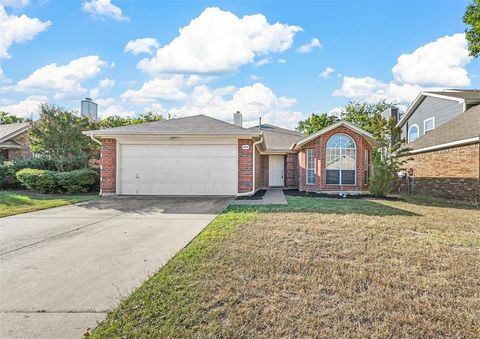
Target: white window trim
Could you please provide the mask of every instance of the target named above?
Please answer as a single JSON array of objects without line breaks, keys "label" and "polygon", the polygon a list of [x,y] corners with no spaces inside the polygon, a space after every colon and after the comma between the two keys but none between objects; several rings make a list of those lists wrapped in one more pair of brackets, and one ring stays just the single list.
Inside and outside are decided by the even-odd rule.
[{"label": "white window trim", "polygon": [[[426,134],[426,133],[435,129],[435,117],[430,117],[432,118],[425,119],[423,123],[424,130],[424,134]],[[433,125],[432,129],[426,130],[426,123],[429,121],[433,121]]]},{"label": "white window trim", "polygon": [[[419,138],[420,131],[418,126],[417,124],[413,124],[409,127],[407,136],[408,142],[411,142]],[[411,129],[414,127],[418,128],[417,129],[417,138],[416,138],[412,140],[410,139],[410,135]]]},{"label": "white window trim", "polygon": [[[353,142],[355,146],[355,156],[354,160],[355,164],[354,184],[343,184],[342,181],[342,169],[338,170],[340,171],[339,176],[339,183],[337,184],[328,184],[327,181],[327,177],[326,173],[327,169],[325,165],[325,185],[336,186],[356,186],[357,184],[356,178],[357,176],[357,153],[358,148],[356,143],[354,139],[349,135],[344,133],[337,133],[333,135],[332,135],[327,141],[337,135],[344,135],[349,137]],[[325,152],[327,151],[328,147],[325,147]]]},{"label": "white window trim", "polygon": [[313,148],[311,148],[306,150],[306,185],[315,185],[315,179],[314,182],[309,182],[308,179],[308,170],[309,172],[308,163],[309,165],[308,157],[309,151],[313,151],[314,160],[313,163],[313,167],[314,175],[316,171],[315,170],[315,149]]},{"label": "white window trim", "polygon": [[364,185],[368,185],[369,182],[368,181],[370,173],[369,164],[370,166],[369,151],[370,150],[366,149],[364,151],[364,159],[365,165],[364,163],[365,169],[364,174],[365,176],[364,181]]}]

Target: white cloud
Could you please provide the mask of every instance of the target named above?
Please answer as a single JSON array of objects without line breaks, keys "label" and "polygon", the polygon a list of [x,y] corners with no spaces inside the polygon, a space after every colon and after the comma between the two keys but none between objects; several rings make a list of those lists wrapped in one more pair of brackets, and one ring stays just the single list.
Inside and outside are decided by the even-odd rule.
[{"label": "white cloud", "polygon": [[97,98],[100,94],[102,90],[109,89],[114,87],[116,82],[114,79],[105,78],[105,79],[100,80],[97,86],[90,90],[90,92],[89,96],[92,98]]},{"label": "white cloud", "polygon": [[116,100],[112,98],[108,98],[104,99],[97,99],[96,102],[98,105],[98,113],[100,118],[104,118],[115,115],[117,116],[126,117],[134,115],[134,111],[128,110],[123,106]]},{"label": "white cloud", "polygon": [[281,64],[286,64],[287,62],[287,60],[283,58],[281,58],[276,61]]},{"label": "white cloud", "polygon": [[0,64],[0,80],[3,80],[4,76],[4,73],[2,68]]},{"label": "white cloud", "polygon": [[[417,85],[407,84],[401,84],[393,82],[385,83],[371,77],[350,77],[344,76],[341,88],[334,91],[333,95],[347,97],[356,100],[364,100],[370,102],[376,102],[382,100],[386,100],[397,103],[407,103],[415,98],[423,88]],[[436,88],[428,88],[432,90]]]},{"label": "white cloud", "polygon": [[398,59],[397,63],[392,69],[393,76],[396,81],[405,83],[432,86],[469,86],[471,82],[467,72],[464,68],[472,59],[469,55],[467,47],[467,42],[464,33],[458,33],[451,36],[445,36],[427,44],[417,49],[411,54],[402,54]]},{"label": "white cloud", "polygon": [[250,80],[257,81],[262,79],[262,77],[255,74],[252,74],[249,76]]},{"label": "white cloud", "polygon": [[142,53],[152,54],[152,49],[157,48],[159,48],[159,44],[157,40],[154,38],[141,38],[143,39],[130,40],[126,45],[124,49],[124,52],[131,52],[135,55]]},{"label": "white cloud", "polygon": [[185,89],[198,83],[203,80],[198,76],[194,75],[190,76],[177,75],[167,78],[155,78],[144,83],[142,87],[138,90],[128,90],[120,96],[124,101],[129,101],[138,104],[151,104],[156,103],[159,101],[179,101],[184,100],[188,97]]},{"label": "white cloud", "polygon": [[331,74],[333,74],[335,71],[335,69],[330,67],[326,67],[325,70],[320,73],[319,76],[325,79],[329,78]]},{"label": "white cloud", "polygon": [[386,100],[402,104],[409,104],[423,90],[440,90],[446,87],[459,86],[468,86],[471,82],[465,67],[472,59],[468,55],[467,44],[463,33],[451,35],[440,38],[417,49],[412,54],[402,54],[398,59],[397,63],[392,69],[394,80],[386,82],[370,77],[354,77],[344,76],[341,88],[334,91],[333,95],[346,97],[357,100],[365,100],[371,102],[382,100]]},{"label": "white cloud", "polygon": [[24,100],[14,104],[7,105],[0,107],[0,111],[4,111],[17,116],[24,117],[29,117],[32,115],[37,115],[39,111],[39,105],[47,102],[47,97],[39,95],[34,95],[28,97]]},{"label": "white cloud", "polygon": [[13,43],[21,43],[30,40],[39,33],[45,30],[52,25],[50,21],[43,22],[36,18],[31,18],[25,15],[18,16],[16,15],[8,15],[3,6],[0,5],[0,59],[10,58],[11,57],[8,50]]},{"label": "white cloud", "polygon": [[277,96],[272,90],[261,83],[255,83],[255,84],[237,89],[233,86],[229,86],[213,90],[204,85],[200,85],[195,87],[189,96],[184,106],[177,108],[170,109],[169,113],[175,116],[185,116],[197,114],[204,114],[227,121],[231,121],[233,112],[238,110],[242,112],[245,125],[255,125],[261,115],[263,122],[291,128],[295,126],[299,120],[303,118],[302,113],[291,111],[291,106],[296,103],[295,99]]},{"label": "white cloud", "polygon": [[343,107],[338,106],[333,108],[328,112],[328,115],[339,117],[343,110]]},{"label": "white cloud", "polygon": [[315,48],[323,47],[322,46],[318,38],[313,38],[310,42],[303,45],[298,48],[297,51],[299,53],[308,53],[310,52]]},{"label": "white cloud", "polygon": [[187,25],[179,30],[179,35],[167,45],[158,49],[155,56],[150,59],[145,59],[139,62],[138,66],[142,71],[152,74],[168,72],[173,73],[214,73],[234,71],[243,65],[254,62],[255,56],[284,51],[291,47],[294,35],[302,29],[299,27],[280,23],[270,24],[263,14],[247,15],[241,18],[230,12],[215,8],[207,8]]},{"label": "white cloud", "polygon": [[255,63],[255,66],[258,67],[259,67],[272,63],[272,59],[270,58],[264,58],[260,60]]},{"label": "white cloud", "polygon": [[11,7],[15,8],[19,8],[24,7],[28,5],[30,1],[28,0],[0,0],[0,6]]},{"label": "white cloud", "polygon": [[111,0],[89,0],[82,3],[82,9],[87,12],[95,16],[101,17],[105,17],[113,19],[119,21],[129,21],[128,17],[122,15],[122,10],[117,6],[111,3]]},{"label": "white cloud", "polygon": [[55,92],[54,98],[58,99],[70,96],[76,97],[83,95],[88,91],[81,86],[81,82],[97,75],[105,64],[98,56],[93,55],[76,59],[71,61],[65,65],[58,65],[54,63],[39,68],[26,78],[18,82],[14,89],[23,92],[41,92],[50,91]]}]

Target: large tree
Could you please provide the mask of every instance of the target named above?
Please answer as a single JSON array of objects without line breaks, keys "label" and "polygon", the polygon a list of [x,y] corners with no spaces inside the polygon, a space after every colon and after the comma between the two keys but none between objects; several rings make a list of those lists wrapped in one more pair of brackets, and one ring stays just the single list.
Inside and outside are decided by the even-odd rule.
[{"label": "large tree", "polygon": [[5,124],[20,123],[25,121],[25,119],[21,117],[18,117],[14,115],[10,114],[6,112],[0,111],[0,124]]},{"label": "large tree", "polygon": [[31,128],[29,133],[30,145],[33,152],[53,159],[57,165],[57,169],[61,171],[66,171],[71,169],[72,165],[78,166],[79,161],[86,165],[89,154],[89,151],[97,147],[91,140],[82,134],[82,131],[90,126],[88,120],[83,117],[77,117],[74,112],[68,111],[54,105],[42,104],[40,107],[40,115],[38,120],[31,123]]},{"label": "large tree", "polygon": [[313,114],[305,120],[298,123],[297,130],[298,130],[309,135],[314,133],[332,124],[341,119],[351,122],[369,132],[373,132],[373,128],[372,123],[376,118],[380,117],[382,112],[393,105],[384,101],[380,101],[376,103],[356,102],[348,102],[336,116],[329,113]]},{"label": "large tree", "polygon": [[477,58],[480,54],[480,0],[473,0],[473,3],[468,6],[464,15],[463,20],[468,27],[466,30],[466,38],[468,42],[468,46],[469,52],[471,56]]}]

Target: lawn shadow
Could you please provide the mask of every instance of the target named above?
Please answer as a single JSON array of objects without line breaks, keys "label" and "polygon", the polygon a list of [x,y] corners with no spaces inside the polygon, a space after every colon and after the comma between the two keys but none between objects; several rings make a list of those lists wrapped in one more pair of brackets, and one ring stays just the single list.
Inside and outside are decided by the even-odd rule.
[{"label": "lawn shadow", "polygon": [[1,200],[1,204],[8,206],[34,205],[34,202],[30,197],[18,194],[13,193],[11,194],[2,194]]},{"label": "lawn shadow", "polygon": [[372,200],[360,199],[356,200],[350,199],[343,199],[328,198],[287,196],[288,205],[231,205],[226,211],[243,212],[252,212],[273,213],[284,212],[288,213],[297,212],[317,213],[326,214],[337,214],[341,215],[350,214],[358,214],[370,216],[422,216],[416,213],[387,205],[381,203],[381,200],[376,201]]},{"label": "lawn shadow", "polygon": [[421,206],[437,207],[442,208],[448,208],[468,210],[480,210],[480,203],[468,202],[456,200],[448,200],[440,198],[433,197],[421,195],[401,195],[405,203]]}]

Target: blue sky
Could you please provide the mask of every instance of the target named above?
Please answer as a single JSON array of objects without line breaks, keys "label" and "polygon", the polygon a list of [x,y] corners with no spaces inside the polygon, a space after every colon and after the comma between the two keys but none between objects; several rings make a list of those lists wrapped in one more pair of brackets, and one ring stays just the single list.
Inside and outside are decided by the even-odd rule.
[{"label": "blue sky", "polygon": [[45,101],[78,110],[80,98],[91,95],[98,103],[101,116],[137,114],[149,110],[181,116],[202,113],[230,121],[233,111],[240,110],[250,125],[261,115],[265,121],[287,127],[294,127],[298,121],[313,112],[335,112],[349,100],[375,101],[384,99],[398,103],[402,107],[407,106],[421,90],[448,88],[479,88],[480,62],[467,56],[462,16],[469,1],[260,1],[215,2],[207,1],[136,1],[94,0],[71,1],[0,0],[0,109],[24,116],[35,114],[38,103]]}]

